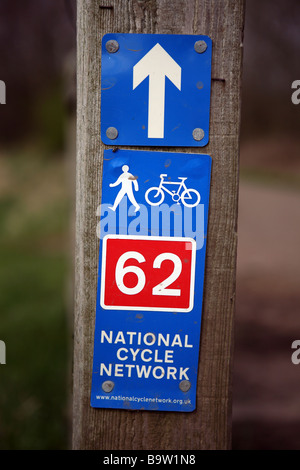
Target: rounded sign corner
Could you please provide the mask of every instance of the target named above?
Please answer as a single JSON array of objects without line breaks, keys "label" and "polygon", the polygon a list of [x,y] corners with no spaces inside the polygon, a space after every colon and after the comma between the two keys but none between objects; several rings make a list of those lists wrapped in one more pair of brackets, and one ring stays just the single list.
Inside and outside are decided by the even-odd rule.
[{"label": "rounded sign corner", "polygon": [[101,39],[102,43],[103,43],[105,39],[109,39],[113,37],[113,33],[107,33],[103,35]]}]

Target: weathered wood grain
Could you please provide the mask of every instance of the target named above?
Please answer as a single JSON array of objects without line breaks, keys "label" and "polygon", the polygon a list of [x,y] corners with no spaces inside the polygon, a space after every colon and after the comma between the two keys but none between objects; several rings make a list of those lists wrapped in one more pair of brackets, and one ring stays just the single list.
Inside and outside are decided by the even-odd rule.
[{"label": "weathered wood grain", "polygon": [[[73,449],[138,450],[173,450],[228,449],[231,444],[231,377],[237,234],[238,179],[241,73],[244,14],[244,0],[78,0],[78,24],[77,127],[76,238],[73,399]],[[220,80],[212,80],[210,144],[203,149],[171,149],[177,151],[208,153],[213,159],[204,296],[197,398],[197,410],[192,413],[153,412],[94,409],[90,407],[90,399],[98,261],[98,239],[96,235],[96,209],[100,202],[102,162],[104,145],[100,142],[100,92],[101,38],[107,32],[134,33],[204,34],[211,36],[213,43],[212,77]]]}]

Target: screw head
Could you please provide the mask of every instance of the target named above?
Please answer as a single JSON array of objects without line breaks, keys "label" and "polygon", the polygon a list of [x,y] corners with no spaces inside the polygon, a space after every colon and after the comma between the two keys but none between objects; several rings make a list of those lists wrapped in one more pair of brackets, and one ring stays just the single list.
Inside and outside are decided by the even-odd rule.
[{"label": "screw head", "polygon": [[107,41],[105,46],[107,51],[110,53],[114,53],[118,51],[119,49],[119,43],[115,40],[111,40]]},{"label": "screw head", "polygon": [[106,131],[106,135],[109,139],[114,140],[118,137],[118,130],[114,127],[108,127]]},{"label": "screw head", "polygon": [[110,381],[105,381],[104,383],[103,381],[102,387],[103,391],[107,393],[109,393],[113,390],[114,386],[114,382]]},{"label": "screw head", "polygon": [[193,135],[194,140],[199,141],[201,141],[204,137],[204,133],[203,129],[199,128],[195,128],[193,131],[192,135]]},{"label": "screw head", "polygon": [[191,386],[191,382],[187,380],[184,380],[179,383],[179,387],[181,391],[186,392],[190,390]]},{"label": "screw head", "polygon": [[195,42],[194,47],[195,51],[200,54],[206,51],[207,47],[207,45],[205,41],[204,40],[200,40]]}]

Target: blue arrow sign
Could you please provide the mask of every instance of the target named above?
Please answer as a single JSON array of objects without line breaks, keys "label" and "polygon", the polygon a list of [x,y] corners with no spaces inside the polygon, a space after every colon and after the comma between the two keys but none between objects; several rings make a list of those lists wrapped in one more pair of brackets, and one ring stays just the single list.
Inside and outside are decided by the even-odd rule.
[{"label": "blue arrow sign", "polygon": [[[108,34],[103,37],[102,44],[101,109],[101,138],[104,143],[110,145],[177,146],[205,146],[209,139],[209,129],[212,43],[210,37],[195,35],[156,35],[134,34]],[[115,44],[114,48],[109,46]]]}]

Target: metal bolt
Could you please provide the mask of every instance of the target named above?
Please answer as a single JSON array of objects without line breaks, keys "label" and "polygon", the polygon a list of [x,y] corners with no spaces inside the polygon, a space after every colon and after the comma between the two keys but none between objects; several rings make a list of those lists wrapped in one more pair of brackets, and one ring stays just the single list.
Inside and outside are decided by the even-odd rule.
[{"label": "metal bolt", "polygon": [[105,381],[104,383],[103,381],[102,387],[103,391],[107,393],[109,393],[113,390],[114,386],[114,382],[110,381]]},{"label": "metal bolt", "polygon": [[191,386],[191,382],[187,380],[184,380],[180,382],[179,387],[181,391],[186,392],[190,390]]},{"label": "metal bolt", "polygon": [[199,141],[203,139],[204,137],[204,133],[203,129],[199,128],[195,128],[193,131],[192,135],[193,135],[194,140]]},{"label": "metal bolt", "polygon": [[110,53],[114,53],[118,51],[119,49],[119,43],[115,40],[111,40],[107,41],[105,46],[107,51]]},{"label": "metal bolt", "polygon": [[194,45],[194,48],[197,53],[202,53],[206,51],[207,47],[207,45],[205,41],[203,40],[198,40],[200,41],[196,41]]},{"label": "metal bolt", "polygon": [[113,140],[117,138],[118,136],[118,130],[114,127],[108,127],[106,131],[106,135],[109,139]]}]

